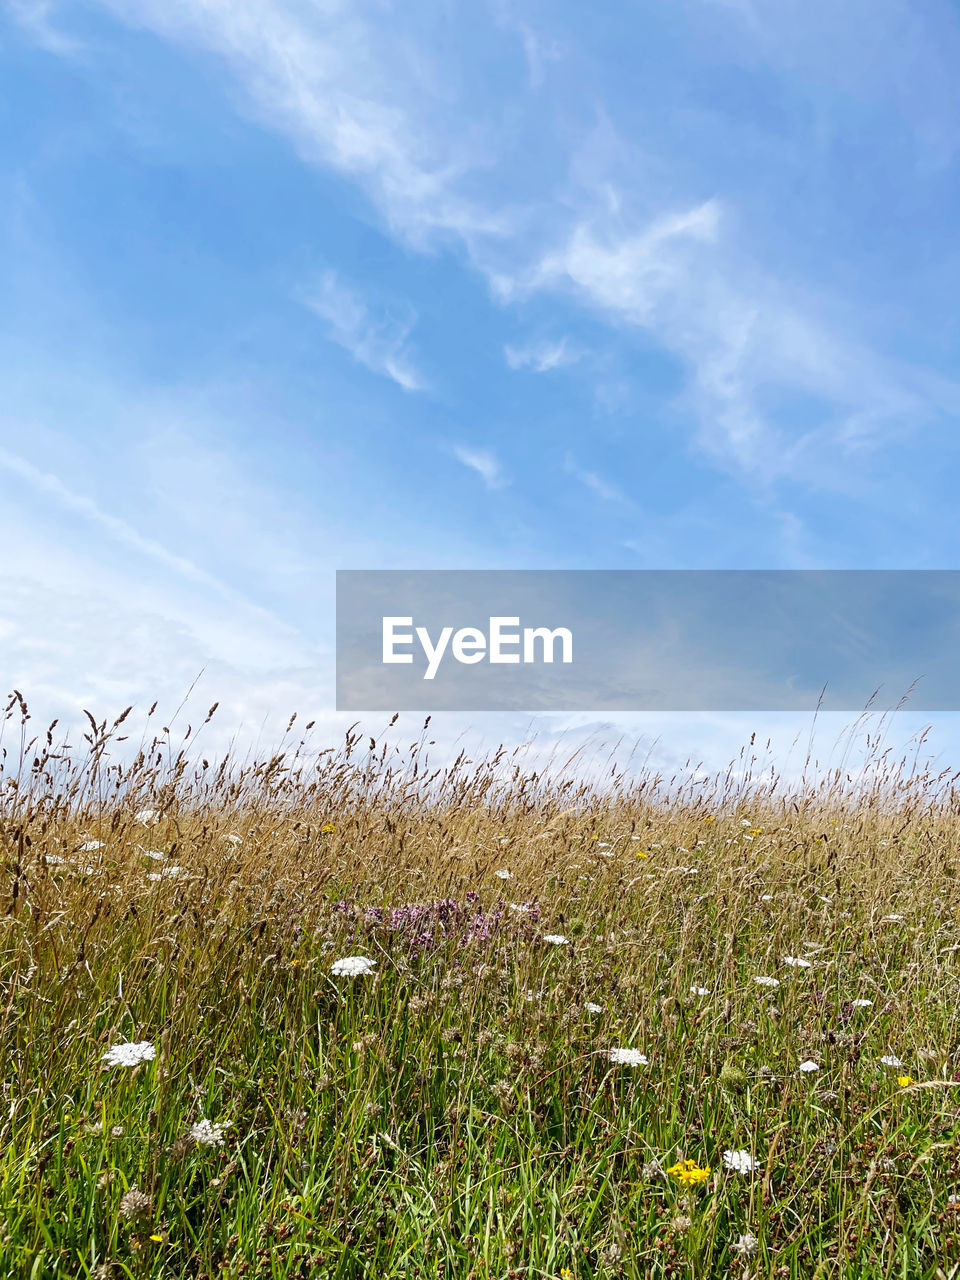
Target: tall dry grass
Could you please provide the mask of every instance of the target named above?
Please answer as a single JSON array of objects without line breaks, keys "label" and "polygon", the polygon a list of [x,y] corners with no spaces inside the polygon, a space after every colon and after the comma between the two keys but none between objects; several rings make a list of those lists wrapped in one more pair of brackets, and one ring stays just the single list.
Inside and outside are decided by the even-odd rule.
[{"label": "tall dry grass", "polygon": [[[338,748],[319,751],[291,720],[282,749],[265,760],[207,760],[192,729],[177,743],[164,727],[132,743],[127,712],[70,748],[51,730],[37,736],[19,694],[6,707],[0,779],[0,1254],[6,1274],[125,1276],[948,1276],[960,1261],[953,1195],[960,1195],[958,987],[958,778],[874,751],[866,766],[792,783],[742,761],[711,780],[612,771],[591,781],[525,767],[516,752],[431,767],[424,735],[401,753],[351,732]],[[151,1045],[139,1066],[109,1065],[116,1044]],[[335,962],[349,956],[373,962],[367,974],[338,977]],[[682,1160],[705,1172],[683,1179]]]}]

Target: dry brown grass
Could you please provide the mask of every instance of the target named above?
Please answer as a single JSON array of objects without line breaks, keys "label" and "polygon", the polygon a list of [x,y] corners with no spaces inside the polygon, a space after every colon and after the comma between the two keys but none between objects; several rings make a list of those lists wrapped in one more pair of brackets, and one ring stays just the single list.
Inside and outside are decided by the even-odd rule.
[{"label": "dry brown grass", "polygon": [[[956,778],[875,753],[865,769],[797,784],[750,771],[751,753],[711,782],[611,772],[598,783],[523,769],[518,753],[430,768],[424,736],[402,753],[351,733],[339,748],[319,752],[291,720],[283,747],[266,761],[205,760],[192,730],[175,747],[165,728],[131,744],[128,714],[91,727],[79,751],[58,742],[55,727],[35,741],[25,704],[16,696],[7,709],[0,793],[0,1054],[5,1065],[0,1123],[0,1200],[10,1272],[137,1275],[553,1275],[744,1274],[926,1276],[957,1260],[947,1195],[960,1191],[960,1138],[951,1083],[960,1072],[957,1008],[959,814]],[[686,1156],[711,1166],[710,1180],[693,1193],[652,1169]],[[107,1046],[148,1039],[157,1057],[133,1071],[101,1065]],[[223,1148],[199,1148],[187,1131],[200,1116],[231,1121]],[[352,953],[376,960],[374,976],[333,980],[330,960]],[[764,1168],[752,1177],[722,1171],[725,1148],[751,1150]],[[613,1068],[604,1054],[615,1044],[642,1049],[648,1068]],[[131,1185],[151,1199],[147,1219],[118,1211]],[[877,1059],[895,1053],[917,1085],[903,1091]],[[745,1233],[760,1239],[753,1258],[731,1252]],[[796,1072],[811,1057],[820,1071]]]}]

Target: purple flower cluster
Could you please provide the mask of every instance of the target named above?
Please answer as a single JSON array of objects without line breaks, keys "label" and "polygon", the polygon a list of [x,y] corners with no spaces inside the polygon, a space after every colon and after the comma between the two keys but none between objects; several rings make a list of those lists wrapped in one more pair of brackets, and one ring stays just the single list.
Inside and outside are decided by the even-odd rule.
[{"label": "purple flower cluster", "polygon": [[540,917],[539,903],[533,902],[521,903],[518,912],[508,911],[501,900],[485,910],[480,907],[480,893],[471,889],[465,893],[463,899],[447,898],[428,903],[408,903],[392,908],[370,906],[362,909],[343,899],[333,905],[333,910],[350,918],[356,923],[352,938],[364,927],[384,930],[402,940],[411,956],[431,951],[453,939],[461,945],[489,942],[509,924],[512,933],[529,934]]}]

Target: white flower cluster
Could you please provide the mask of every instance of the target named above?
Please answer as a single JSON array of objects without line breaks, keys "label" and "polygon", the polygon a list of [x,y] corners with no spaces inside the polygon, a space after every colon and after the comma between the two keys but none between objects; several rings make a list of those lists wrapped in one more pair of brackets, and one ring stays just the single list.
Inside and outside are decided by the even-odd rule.
[{"label": "white flower cluster", "polygon": [[636,1049],[616,1047],[608,1050],[608,1057],[610,1062],[617,1065],[636,1066],[647,1066],[649,1061],[645,1055]]},{"label": "white flower cluster", "polygon": [[191,1139],[199,1145],[212,1146],[223,1146],[225,1132],[231,1122],[227,1121],[214,1123],[205,1117],[191,1125],[190,1134]]},{"label": "white flower cluster", "polygon": [[741,1174],[746,1174],[760,1169],[761,1165],[757,1162],[748,1150],[743,1149],[729,1150],[724,1150],[723,1157],[724,1166],[728,1169]]},{"label": "white flower cluster", "polygon": [[132,1067],[155,1058],[155,1046],[149,1041],[141,1042],[128,1042],[117,1044],[103,1053],[102,1061],[108,1065],[114,1066]]},{"label": "white flower cluster", "polygon": [[376,962],[366,957],[360,956],[349,956],[334,961],[330,971],[333,976],[340,977],[357,977],[371,974],[375,968]]}]

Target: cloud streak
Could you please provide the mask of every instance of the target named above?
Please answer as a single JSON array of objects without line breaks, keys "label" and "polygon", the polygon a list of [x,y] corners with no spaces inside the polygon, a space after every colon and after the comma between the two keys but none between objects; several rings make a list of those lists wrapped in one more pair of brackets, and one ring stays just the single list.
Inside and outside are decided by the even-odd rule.
[{"label": "cloud streak", "polygon": [[576,363],[581,357],[581,353],[570,345],[566,337],[555,341],[534,341],[521,346],[505,345],[504,355],[509,368],[516,371],[526,369],[536,373],[543,373]]},{"label": "cloud streak", "polygon": [[480,475],[487,487],[492,490],[504,487],[507,483],[499,460],[488,450],[470,448],[457,445],[454,449],[454,454],[458,461],[468,468]]},{"label": "cloud streak", "polygon": [[334,271],[330,270],[323,274],[315,286],[302,295],[302,301],[325,325],[328,337],[349,352],[353,359],[374,373],[388,377],[407,392],[424,391],[428,385],[412,362],[407,347],[407,340],[415,319],[400,322],[386,314],[375,318],[358,293],[343,283]]}]

